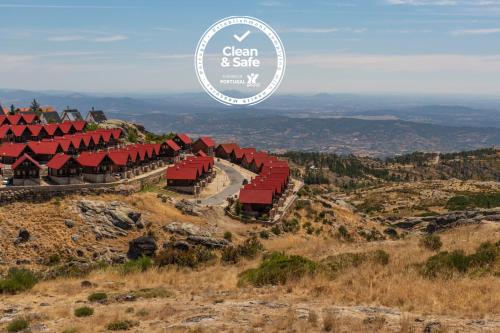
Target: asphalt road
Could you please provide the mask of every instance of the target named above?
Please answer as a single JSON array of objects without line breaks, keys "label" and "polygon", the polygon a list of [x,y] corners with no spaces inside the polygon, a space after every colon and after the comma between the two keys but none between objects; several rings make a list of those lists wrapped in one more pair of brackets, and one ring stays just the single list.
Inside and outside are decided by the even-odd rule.
[{"label": "asphalt road", "polygon": [[215,162],[216,166],[221,169],[225,172],[229,179],[230,184],[226,188],[220,192],[209,197],[201,200],[201,205],[220,205],[224,203],[227,197],[232,196],[238,192],[242,186],[242,183],[244,179],[243,175],[234,168],[230,166],[223,164],[219,162]]}]

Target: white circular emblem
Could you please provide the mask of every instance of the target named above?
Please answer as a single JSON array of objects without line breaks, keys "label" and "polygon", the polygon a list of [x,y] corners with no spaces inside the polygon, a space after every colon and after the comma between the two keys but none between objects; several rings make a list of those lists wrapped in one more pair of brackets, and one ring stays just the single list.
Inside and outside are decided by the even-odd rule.
[{"label": "white circular emblem", "polygon": [[214,99],[226,105],[254,105],[264,100],[273,94],[281,83],[285,72],[286,62],[285,50],[277,33],[266,23],[256,18],[245,16],[233,16],[219,20],[206,30],[198,43],[195,54],[195,68],[198,80],[206,92]]}]

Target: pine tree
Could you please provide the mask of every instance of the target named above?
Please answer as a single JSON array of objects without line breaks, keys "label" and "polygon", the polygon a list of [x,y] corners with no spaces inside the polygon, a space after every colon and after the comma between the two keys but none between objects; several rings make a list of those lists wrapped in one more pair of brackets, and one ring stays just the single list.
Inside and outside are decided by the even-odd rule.
[{"label": "pine tree", "polygon": [[9,116],[10,115],[14,115],[18,112],[15,111],[17,110],[13,104],[10,106]]},{"label": "pine tree", "polygon": [[35,113],[38,116],[42,115],[41,114],[41,108],[38,102],[34,99],[31,104],[30,109],[30,111]]}]

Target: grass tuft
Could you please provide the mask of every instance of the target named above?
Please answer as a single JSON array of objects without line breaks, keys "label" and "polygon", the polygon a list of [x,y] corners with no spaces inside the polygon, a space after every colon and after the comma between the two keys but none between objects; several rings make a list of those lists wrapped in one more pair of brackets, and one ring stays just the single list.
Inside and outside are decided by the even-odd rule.
[{"label": "grass tuft", "polygon": [[26,319],[21,317],[13,320],[8,324],[7,329],[6,327],[7,332],[19,332],[25,330],[29,327],[29,321]]},{"label": "grass tuft", "polygon": [[93,315],[94,311],[94,309],[90,307],[84,306],[85,307],[80,307],[74,310],[74,315],[77,317],[87,317]]},{"label": "grass tuft", "polygon": [[27,269],[21,268],[10,268],[6,277],[6,278],[0,280],[0,293],[14,294],[31,289],[38,281],[37,276],[31,271]]}]

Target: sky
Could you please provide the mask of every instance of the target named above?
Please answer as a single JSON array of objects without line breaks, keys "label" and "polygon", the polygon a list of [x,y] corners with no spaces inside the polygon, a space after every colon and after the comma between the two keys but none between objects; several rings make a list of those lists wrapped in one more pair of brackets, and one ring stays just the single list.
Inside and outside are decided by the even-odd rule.
[{"label": "sky", "polygon": [[220,19],[232,15],[257,17],[272,26],[282,39],[287,54],[287,69],[278,93],[346,93],[500,95],[500,0],[279,0],[235,1],[98,0],[0,0],[0,88],[38,90],[68,90],[81,92],[166,93],[203,91],[194,72],[193,58],[198,40],[209,26]]}]

